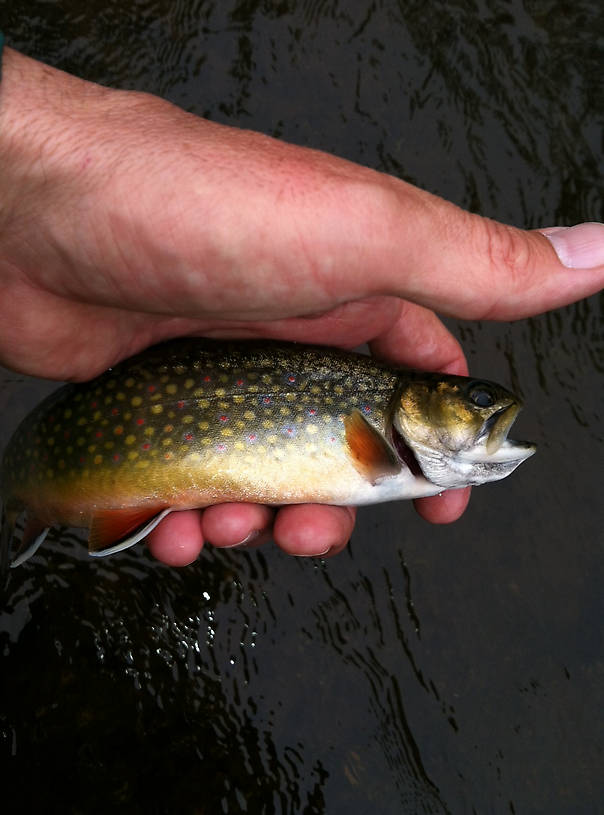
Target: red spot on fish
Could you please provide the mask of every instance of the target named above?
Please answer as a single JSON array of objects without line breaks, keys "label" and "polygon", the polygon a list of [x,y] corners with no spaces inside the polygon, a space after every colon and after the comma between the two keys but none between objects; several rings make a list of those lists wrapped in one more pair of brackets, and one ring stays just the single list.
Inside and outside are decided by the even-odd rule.
[{"label": "red spot on fish", "polygon": [[80,464],[84,464],[85,462],[85,457],[81,456],[83,457],[80,457],[79,462]]},{"label": "red spot on fish", "polygon": [[147,450],[150,449],[150,445],[151,446],[149,442],[146,442],[142,444],[142,448],[143,450]]},{"label": "red spot on fish", "polygon": [[145,423],[145,419],[143,418],[138,418],[136,421],[137,425],[142,425]]},{"label": "red spot on fish", "polygon": [[121,425],[114,428],[114,432],[116,435],[120,435],[123,434],[123,428]]},{"label": "red spot on fish", "polygon": [[149,385],[148,388],[148,392],[151,393],[155,392],[156,388],[157,387],[153,385]]},{"label": "red spot on fish", "polygon": [[363,413],[368,414],[371,412],[371,407],[368,405],[364,405],[362,409]]},{"label": "red spot on fish", "polygon": [[224,452],[226,449],[226,445],[223,443],[219,443],[216,445],[216,449],[220,452]]},{"label": "red spot on fish", "polygon": [[183,409],[185,404],[186,403],[182,400],[179,400],[177,404],[178,409]]},{"label": "red spot on fish", "polygon": [[98,405],[99,404],[95,401],[93,401],[90,406],[92,410],[93,409],[96,409]]},{"label": "red spot on fish", "polygon": [[262,400],[263,404],[265,404],[267,405],[271,403],[271,397],[269,396],[264,396]]},{"label": "red spot on fish", "polygon": [[203,379],[204,382],[211,382],[211,377],[208,375],[206,375]]},{"label": "red spot on fish", "polygon": [[173,456],[174,455],[170,452],[166,452],[164,455],[164,458],[167,460],[171,459]]},{"label": "red spot on fish", "polygon": [[187,441],[191,441],[193,438],[193,434],[191,433],[187,433],[184,437],[185,440]]},{"label": "red spot on fish", "polygon": [[294,375],[290,375],[287,381],[290,383],[294,383],[296,382],[296,378]]},{"label": "red spot on fish", "polygon": [[311,416],[315,416],[317,413],[317,409],[315,408],[310,408],[308,411],[309,415]]},{"label": "red spot on fish", "polygon": [[294,429],[291,427],[287,427],[284,432],[285,432],[286,435],[291,436],[294,434]]},{"label": "red spot on fish", "polygon": [[116,407],[114,407],[113,409],[112,407],[111,413],[114,417],[115,416],[119,414],[119,409]]},{"label": "red spot on fish", "polygon": [[242,379],[237,379],[236,381],[236,385],[240,387],[244,385],[244,380]]},{"label": "red spot on fish", "polygon": [[221,415],[219,418],[220,422],[223,423],[227,423],[229,419],[229,417],[225,415]]},{"label": "red spot on fish", "polygon": [[121,457],[120,454],[116,453],[113,456],[113,460],[116,462],[120,460]]},{"label": "red spot on fish", "polygon": [[248,440],[253,443],[254,442],[257,440],[257,435],[254,433],[252,433],[248,435]]},{"label": "red spot on fish", "polygon": [[103,432],[99,430],[95,432],[95,436],[96,438],[100,438],[103,436]]},{"label": "red spot on fish", "polygon": [[65,430],[63,434],[63,436],[66,440],[67,439],[70,437],[70,432],[69,430]]}]

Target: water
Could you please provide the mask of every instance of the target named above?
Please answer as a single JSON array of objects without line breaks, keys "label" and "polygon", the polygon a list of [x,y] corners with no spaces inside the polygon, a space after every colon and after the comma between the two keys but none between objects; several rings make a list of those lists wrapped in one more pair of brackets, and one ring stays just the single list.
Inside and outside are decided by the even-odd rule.
[{"label": "water", "polygon": [[[293,560],[271,547],[251,552],[205,552],[198,563],[180,572],[160,566],[140,548],[101,562],[90,560],[74,532],[55,533],[33,559],[11,575],[8,599],[0,614],[0,794],[7,811],[191,813],[603,813],[604,672],[602,530],[604,299],[597,297],[515,325],[451,324],[465,347],[473,373],[500,381],[523,393],[527,407],[515,435],[537,441],[539,453],[506,481],[475,490],[470,509],[459,523],[447,528],[429,527],[404,503],[364,509],[348,552],[329,562]],[[193,112],[326,150],[406,178],[475,211],[524,227],[602,219],[602,20],[599,2],[516,2],[242,2],[42,2],[14,0],[0,11],[0,24],[14,46],[51,64],[110,85],[156,92]],[[4,372],[0,393],[2,445],[22,415],[53,386]]]}]

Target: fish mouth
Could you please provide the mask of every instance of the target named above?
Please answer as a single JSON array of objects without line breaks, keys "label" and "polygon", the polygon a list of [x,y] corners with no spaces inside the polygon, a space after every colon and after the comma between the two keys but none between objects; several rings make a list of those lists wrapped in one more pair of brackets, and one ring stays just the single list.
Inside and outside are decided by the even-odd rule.
[{"label": "fish mouth", "polygon": [[536,452],[536,446],[529,442],[508,440],[508,434],[521,408],[518,403],[513,403],[496,412],[485,422],[481,436],[486,438],[486,458],[494,463],[501,462],[523,461]]}]

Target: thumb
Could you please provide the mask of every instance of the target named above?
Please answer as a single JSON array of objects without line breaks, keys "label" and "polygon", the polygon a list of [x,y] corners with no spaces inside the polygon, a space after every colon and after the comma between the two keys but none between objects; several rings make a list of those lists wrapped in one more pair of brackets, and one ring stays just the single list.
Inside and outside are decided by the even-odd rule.
[{"label": "thumb", "polygon": [[[534,315],[579,300],[600,290],[604,285],[604,223],[586,223],[567,228],[555,227],[534,231],[526,231],[466,212],[456,206],[404,183],[402,209],[405,217],[399,219],[396,238],[392,235],[391,256],[386,268],[385,293],[398,295],[449,316],[470,319],[512,320]],[[392,219],[389,226],[394,230]]]}]

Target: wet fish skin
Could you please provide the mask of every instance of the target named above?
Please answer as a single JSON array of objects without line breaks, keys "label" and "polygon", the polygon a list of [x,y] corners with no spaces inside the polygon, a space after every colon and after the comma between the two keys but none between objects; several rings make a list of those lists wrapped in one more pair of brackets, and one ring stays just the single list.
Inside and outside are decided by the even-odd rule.
[{"label": "wet fish skin", "polygon": [[[37,407],[19,426],[5,452],[0,475],[5,517],[1,546],[6,547],[18,514],[26,508],[31,522],[23,544],[30,547],[51,524],[90,527],[90,551],[109,554],[143,537],[168,511],[233,501],[279,504],[310,502],[357,504],[434,494],[446,486],[459,486],[504,477],[486,471],[472,480],[467,461],[453,476],[441,476],[458,453],[472,455],[473,445],[484,449],[489,435],[485,423],[508,411],[507,425],[500,421],[496,448],[514,445],[505,438],[519,407],[518,399],[498,385],[436,374],[421,374],[397,369],[366,356],[333,349],[265,341],[239,343],[185,338],[153,347],[87,383],[64,386]],[[489,393],[487,406],[472,403],[472,386],[475,393]],[[513,468],[533,451],[526,446],[519,451]],[[429,447],[436,426],[438,439],[435,450]]]}]

